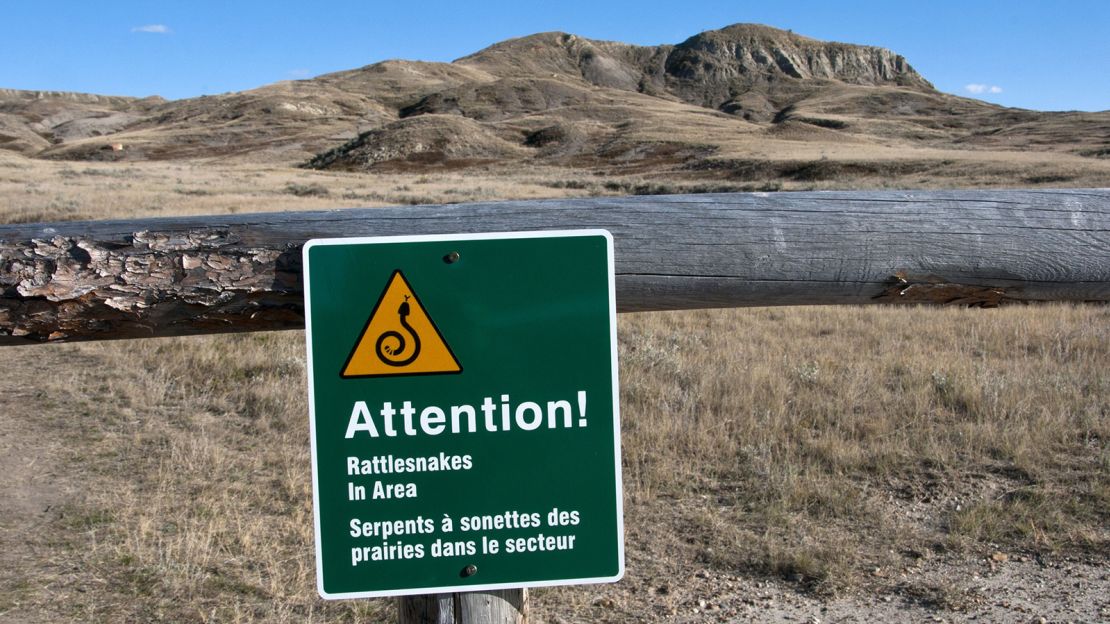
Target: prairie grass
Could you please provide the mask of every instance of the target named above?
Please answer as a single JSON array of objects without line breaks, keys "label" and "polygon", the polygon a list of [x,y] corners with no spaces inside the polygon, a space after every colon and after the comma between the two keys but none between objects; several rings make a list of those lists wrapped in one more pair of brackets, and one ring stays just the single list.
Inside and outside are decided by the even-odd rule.
[{"label": "prairie grass", "polygon": [[219,167],[200,162],[106,163],[61,163],[12,158],[11,169],[3,168],[4,161],[0,161],[0,222],[17,223],[321,209],[483,201],[509,197],[528,199],[620,193],[620,188],[593,187],[593,191],[556,188],[549,184],[547,174],[526,178],[511,178],[496,172],[447,174],[432,176],[405,173],[368,176],[354,173],[324,172],[269,166],[228,164]]},{"label": "prairie grass", "polygon": [[1104,307],[1049,306],[998,310],[829,308],[699,312],[627,316],[621,328],[625,472],[632,497],[706,501],[687,521],[706,526],[704,556],[715,565],[772,573],[834,590],[858,580],[859,571],[891,564],[890,552],[975,552],[994,544],[1022,550],[1075,550],[1103,556],[1110,552],[1110,472],[1107,468],[1110,398],[1110,310]]},{"label": "prairie grass", "polygon": [[[868,571],[912,565],[917,558],[957,554],[980,556],[999,548],[1028,553],[1076,553],[1104,558],[1110,551],[1109,419],[1110,309],[1059,305],[991,310],[904,308],[817,308],[726,310],[621,315],[619,328],[624,471],[630,578],[615,586],[536,591],[536,616],[543,622],[549,609],[580,609],[587,620],[596,595],[626,602],[663,568],[709,568],[723,573],[784,579],[805,590],[831,594],[880,584]],[[48,347],[81,364],[46,388],[49,396],[70,396],[58,407],[80,418],[58,418],[49,426],[74,442],[70,461],[90,485],[53,531],[73,536],[58,548],[103,583],[95,598],[76,599],[71,615],[113,621],[382,621],[393,617],[390,600],[325,603],[315,598],[303,345],[300,331]]]}]

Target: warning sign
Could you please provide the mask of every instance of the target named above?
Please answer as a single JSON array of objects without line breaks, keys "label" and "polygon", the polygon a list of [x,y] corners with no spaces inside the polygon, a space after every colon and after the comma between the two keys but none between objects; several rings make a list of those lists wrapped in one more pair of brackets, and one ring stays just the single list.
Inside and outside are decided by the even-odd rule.
[{"label": "warning sign", "polygon": [[341,372],[342,378],[451,373],[459,373],[462,369],[447,343],[400,270],[395,270],[381,294]]},{"label": "warning sign", "polygon": [[311,240],[303,252],[309,419],[317,588],[328,599],[447,593],[617,581],[624,571],[614,252],[611,234],[600,229]]}]

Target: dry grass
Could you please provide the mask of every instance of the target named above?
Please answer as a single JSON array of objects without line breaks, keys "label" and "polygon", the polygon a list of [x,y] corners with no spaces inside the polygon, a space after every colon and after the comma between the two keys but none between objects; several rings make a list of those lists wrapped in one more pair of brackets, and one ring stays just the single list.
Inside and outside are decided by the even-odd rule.
[{"label": "dry grass", "polygon": [[1110,500],[1107,441],[1110,380],[1105,364],[1110,354],[1110,312],[1105,308],[1037,307],[992,311],[904,309],[834,309],[725,311],[629,317],[621,329],[626,463],[633,496],[705,501],[680,522],[702,525],[705,537],[703,557],[716,565],[771,573],[833,589],[852,584],[860,571],[891,565],[890,552],[975,551],[993,543],[1021,550],[1073,549],[1105,557],[1110,551],[1107,523]]},{"label": "dry grass", "polygon": [[495,172],[433,175],[399,173],[370,176],[354,174],[247,165],[216,166],[200,162],[110,164],[106,163],[59,163],[11,157],[0,161],[0,197],[5,198],[0,214],[0,222],[13,223],[235,213],[482,201],[511,196],[524,199],[622,193],[622,187],[605,188],[603,179],[577,189],[560,184],[554,173],[511,179]]},{"label": "dry grass", "polygon": [[[915,585],[897,573],[923,559],[980,558],[993,552],[1064,553],[1103,563],[1110,552],[1110,309],[1061,305],[980,310],[907,308],[817,308],[731,310],[621,315],[619,327],[629,574],[615,585],[536,591],[537,620],[560,613],[577,621],[660,613],[677,602],[680,588],[665,583],[675,569],[705,569],[747,577],[780,579],[812,592],[901,591],[936,603],[949,601],[941,586]],[[315,597],[303,344],[299,331],[13,349],[14,353],[39,354],[26,382],[8,378],[5,394],[30,384],[34,396],[7,415],[49,457],[63,502],[23,536],[35,554],[0,583],[0,620],[15,613],[24,621],[308,622],[388,620],[394,607],[388,600],[326,603]],[[498,175],[336,174],[241,165],[216,170],[200,163],[58,164],[3,157],[0,161],[1,221],[20,221],[186,214],[629,192],[637,179],[579,179],[548,171],[509,179]],[[683,190],[690,182],[643,180]]]},{"label": "dry grass", "polygon": [[63,398],[57,409],[71,416],[49,423],[55,434],[74,440],[68,460],[88,489],[69,504],[47,533],[68,536],[63,542],[50,540],[49,547],[65,551],[80,567],[78,593],[65,602],[61,615],[80,621],[251,622],[379,621],[388,605],[381,603],[325,603],[315,598],[309,461],[308,457],[303,345],[298,334],[258,334],[184,340],[161,340],[59,347],[63,357],[81,365],[44,384],[44,395]]},{"label": "dry grass", "polygon": [[[695,565],[742,575],[781,577],[805,589],[834,593],[884,583],[869,572],[909,565],[917,558],[993,551],[1081,553],[1103,559],[1110,551],[1107,516],[1110,505],[1109,405],[1110,311],[1101,307],[1047,306],[993,310],[839,308],[767,309],[623,315],[619,321],[630,579],[614,588],[571,588],[538,592],[537,615],[575,607],[588,621],[593,598],[600,593],[622,601],[642,583],[653,583],[660,568]],[[46,532],[68,536],[45,546],[81,566],[81,581],[96,588],[69,601],[65,616],[85,621],[381,621],[390,617],[389,600],[325,604],[315,598],[302,336],[288,332],[47,347],[80,364],[46,386],[44,395],[65,398],[50,429],[72,441],[68,463],[91,485]],[[36,601],[36,591],[26,588],[23,601]]]}]

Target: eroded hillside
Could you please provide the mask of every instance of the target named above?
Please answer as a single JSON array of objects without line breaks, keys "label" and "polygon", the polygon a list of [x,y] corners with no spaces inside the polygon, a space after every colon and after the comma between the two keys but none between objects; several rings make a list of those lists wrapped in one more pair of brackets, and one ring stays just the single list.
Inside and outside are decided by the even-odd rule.
[{"label": "eroded hillside", "polygon": [[448,64],[393,60],[306,80],[276,83],[248,91],[172,101],[0,90],[0,147],[33,158],[114,161],[194,159],[298,165],[347,171],[406,172],[534,167],[608,176],[664,175],[680,179],[797,184],[818,183],[973,186],[1006,184],[1102,186],[1110,177],[1110,113],[1050,113],[1007,108],[939,92],[900,55],[881,48],[820,41],[765,26],[740,24],[698,34],[676,45],[642,46],[591,40],[564,33],[543,33],[502,42]]}]

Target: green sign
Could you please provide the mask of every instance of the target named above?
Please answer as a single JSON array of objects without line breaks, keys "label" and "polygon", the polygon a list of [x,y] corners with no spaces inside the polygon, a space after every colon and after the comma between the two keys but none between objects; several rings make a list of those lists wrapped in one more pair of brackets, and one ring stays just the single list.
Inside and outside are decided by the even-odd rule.
[{"label": "green sign", "polygon": [[624,574],[612,237],[604,230],[311,240],[303,249],[318,592],[325,598],[353,598],[616,581]]}]

